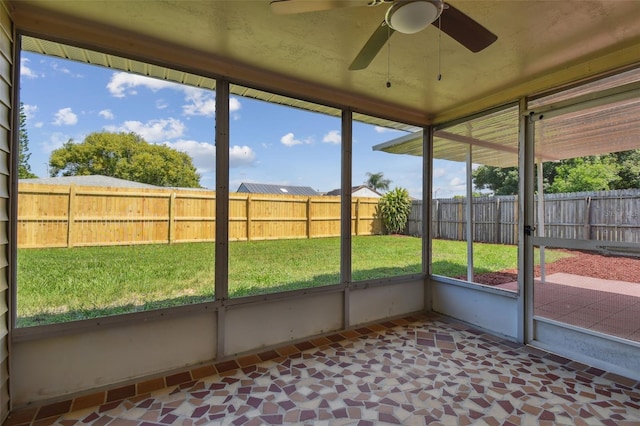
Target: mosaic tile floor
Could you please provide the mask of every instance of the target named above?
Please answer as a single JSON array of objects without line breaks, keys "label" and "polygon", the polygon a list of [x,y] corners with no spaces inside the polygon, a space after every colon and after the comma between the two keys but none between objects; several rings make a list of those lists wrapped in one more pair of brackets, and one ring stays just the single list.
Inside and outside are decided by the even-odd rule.
[{"label": "mosaic tile floor", "polygon": [[412,425],[556,425],[640,425],[640,383],[548,353],[509,342],[448,319],[436,316],[414,316],[315,340],[315,346],[283,356],[123,400],[40,420],[35,424],[136,426],[169,425],[198,426],[208,424],[241,425],[286,424],[361,425],[395,424]]}]

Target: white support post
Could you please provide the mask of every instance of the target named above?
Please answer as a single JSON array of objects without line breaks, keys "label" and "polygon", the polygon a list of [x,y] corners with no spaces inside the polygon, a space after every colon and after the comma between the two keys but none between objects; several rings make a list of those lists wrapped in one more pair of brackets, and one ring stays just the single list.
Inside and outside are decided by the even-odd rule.
[{"label": "white support post", "polygon": [[[544,200],[543,171],[543,164],[541,160],[537,164],[537,174],[538,204],[537,208],[538,212],[538,237],[545,237],[545,220],[544,215],[545,211]],[[540,277],[541,283],[546,283],[545,262],[545,246],[539,246],[540,260]]]},{"label": "white support post", "polygon": [[527,106],[527,101],[523,97],[520,101],[519,112],[519,174],[518,221],[518,280],[519,284],[518,301],[518,342],[527,343],[534,339],[533,319],[534,301],[534,259],[532,237],[530,230],[534,223],[534,187],[535,183],[534,172],[534,126],[529,115],[525,113]]}]

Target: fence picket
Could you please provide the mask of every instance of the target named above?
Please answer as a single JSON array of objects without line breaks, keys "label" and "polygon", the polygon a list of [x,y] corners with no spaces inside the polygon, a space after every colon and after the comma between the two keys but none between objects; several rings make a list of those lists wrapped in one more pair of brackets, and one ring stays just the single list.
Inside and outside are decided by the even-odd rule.
[{"label": "fence picket", "polygon": [[[601,191],[561,194],[545,194],[544,201],[545,236],[553,238],[590,239],[623,242],[640,242],[640,190]],[[474,241],[504,244],[518,244],[518,196],[497,196],[495,197],[478,197],[473,199]],[[433,199],[432,210],[433,214],[432,225],[434,237],[453,240],[462,240],[466,238],[463,232],[465,198]],[[420,220],[417,215],[411,214],[409,228],[412,235],[419,235],[421,227]],[[414,212],[421,211],[422,201],[415,201],[413,207]],[[535,208],[535,226],[539,228],[538,209]]]},{"label": "fence picket", "polygon": [[[19,183],[18,248],[132,244],[171,243],[215,240],[215,191],[180,189],[142,189],[66,186]],[[315,197],[283,195],[232,193],[229,202],[229,240],[236,241],[293,238],[320,238],[340,235],[340,197],[320,196]],[[572,238],[640,243],[640,189],[562,194],[547,194],[544,199],[545,237]],[[474,241],[504,244],[518,244],[518,196],[474,197],[473,220]],[[465,240],[465,198],[433,199],[431,233],[434,238]],[[352,205],[353,235],[367,235],[382,234],[383,227],[377,212],[378,199],[354,197]],[[422,232],[422,200],[414,200],[405,233],[419,237]]]},{"label": "fence picket", "polygon": [[[206,190],[177,189],[112,188],[33,184],[20,183],[18,210],[18,248],[28,248],[144,244],[161,243],[166,244],[215,240],[215,192]],[[229,240],[237,241],[294,238],[320,238],[340,235],[340,197],[320,196],[315,197],[268,194],[231,193],[230,197],[229,222]],[[377,214],[378,198],[353,197],[354,230],[359,235],[372,235],[382,233],[382,223]],[[63,227],[64,236],[59,234]]]}]

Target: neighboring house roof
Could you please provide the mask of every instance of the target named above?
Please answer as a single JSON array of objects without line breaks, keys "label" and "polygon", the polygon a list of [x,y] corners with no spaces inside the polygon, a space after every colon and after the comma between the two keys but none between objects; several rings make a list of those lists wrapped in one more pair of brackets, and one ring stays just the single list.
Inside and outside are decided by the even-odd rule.
[{"label": "neighboring house roof", "polygon": [[[370,188],[365,185],[358,185],[360,186],[355,186],[350,189],[352,194],[358,193],[359,196],[374,197],[382,197],[382,194]],[[341,195],[341,189],[335,189],[328,192],[324,195],[337,196]]]},{"label": "neighboring house roof", "polygon": [[81,186],[117,187],[136,188],[163,188],[158,186],[111,177],[98,175],[87,175],[85,176],[68,176],[43,178],[21,179],[18,181],[21,183],[29,183],[55,185],[66,185],[75,184]]},{"label": "neighboring house roof", "polygon": [[237,192],[248,193],[275,194],[300,195],[315,196],[320,195],[319,193],[310,187],[266,184],[250,183],[241,183],[237,191]]}]

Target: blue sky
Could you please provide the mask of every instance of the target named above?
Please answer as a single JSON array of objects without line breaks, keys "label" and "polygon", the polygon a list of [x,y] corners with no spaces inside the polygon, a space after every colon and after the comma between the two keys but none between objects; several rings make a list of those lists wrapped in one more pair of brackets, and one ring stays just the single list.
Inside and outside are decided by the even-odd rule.
[{"label": "blue sky", "polygon": [[[29,163],[33,172],[40,177],[48,176],[47,164],[52,151],[70,139],[80,143],[92,131],[122,131],[138,133],[148,142],[168,145],[190,155],[201,176],[201,186],[215,189],[215,92],[108,69],[22,51],[20,99],[24,104],[31,157]],[[231,117],[230,132],[230,190],[235,191],[242,182],[307,186],[323,192],[340,188],[340,118],[333,117],[232,95],[230,102]],[[365,183],[367,172],[382,172],[391,182],[391,187],[404,187],[416,198],[422,198],[421,158],[373,151],[372,146],[402,136],[401,132],[355,122],[353,129],[353,186]],[[434,168],[434,190],[436,197],[448,197],[464,193],[464,164],[436,161]]]}]

